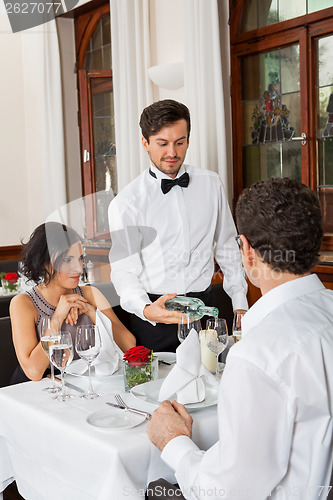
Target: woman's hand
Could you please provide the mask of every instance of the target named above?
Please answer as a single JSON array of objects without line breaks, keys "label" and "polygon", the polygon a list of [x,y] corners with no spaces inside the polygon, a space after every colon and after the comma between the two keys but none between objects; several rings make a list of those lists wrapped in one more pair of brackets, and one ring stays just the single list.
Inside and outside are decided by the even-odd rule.
[{"label": "woman's hand", "polygon": [[75,325],[78,323],[77,322],[79,315],[83,314],[87,314],[94,324],[96,321],[96,309],[92,304],[87,301],[87,299],[83,299],[82,301],[78,301],[76,306],[71,308],[65,320],[65,324]]},{"label": "woman's hand", "polygon": [[86,307],[87,299],[77,294],[67,294],[65,295],[61,295],[56,309],[54,315],[56,317],[57,317],[61,326],[64,321],[68,324],[75,325],[81,310]]}]

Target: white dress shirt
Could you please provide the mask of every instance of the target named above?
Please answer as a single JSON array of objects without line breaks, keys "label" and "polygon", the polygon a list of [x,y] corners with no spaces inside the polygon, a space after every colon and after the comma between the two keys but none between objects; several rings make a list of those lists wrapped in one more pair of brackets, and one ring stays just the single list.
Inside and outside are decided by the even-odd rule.
[{"label": "white dress shirt", "polygon": [[155,294],[198,292],[204,291],[210,285],[214,270],[214,257],[222,269],[224,276],[223,287],[232,299],[234,309],[247,309],[246,291],[247,285],[242,267],[239,249],[235,240],[236,230],[221,181],[216,173],[196,167],[182,165],[177,177],[180,177],[186,170],[191,178],[187,189],[175,185],[166,195],[161,192],[161,179],[171,179],[155,167],[150,166],[155,178],[146,170],[119,193],[109,205],[109,220],[112,244],[110,253],[111,279],[120,298],[122,307],[144,319],[143,310],[146,304],[151,304],[147,292]]},{"label": "white dress shirt", "polygon": [[230,350],[220,386],[218,409],[219,441],[206,452],[201,452],[188,437],[180,436],[169,442],[162,452],[162,458],[175,471],[177,480],[184,492],[187,499],[216,498],[243,500],[282,499],[296,499],[301,500],[326,498],[332,466],[333,406],[333,291],[326,290],[315,274],[297,279],[274,288],[258,300],[246,314],[242,323],[242,340],[233,346]]}]

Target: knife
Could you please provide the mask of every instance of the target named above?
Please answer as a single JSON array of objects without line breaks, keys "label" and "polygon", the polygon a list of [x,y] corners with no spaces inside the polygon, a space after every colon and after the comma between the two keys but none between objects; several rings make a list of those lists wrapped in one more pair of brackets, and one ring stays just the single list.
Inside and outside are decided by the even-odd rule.
[{"label": "knife", "polygon": [[127,407],[109,402],[106,402],[106,404],[111,406],[114,407],[132,412],[137,414],[144,415],[148,421],[149,420],[151,419],[151,414],[145,411],[136,409],[129,407]]},{"label": "knife", "polygon": [[[64,381],[64,385],[69,388],[81,393],[83,394],[86,392],[83,389],[69,382],[65,379]],[[55,377],[55,381],[60,382],[61,384],[61,379],[60,379],[57,377]]]}]

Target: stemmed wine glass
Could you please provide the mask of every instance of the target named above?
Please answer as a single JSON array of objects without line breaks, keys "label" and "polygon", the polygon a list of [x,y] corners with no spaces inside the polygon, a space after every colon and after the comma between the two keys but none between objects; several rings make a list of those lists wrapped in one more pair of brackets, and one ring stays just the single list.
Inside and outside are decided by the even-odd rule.
[{"label": "stemmed wine glass", "polygon": [[67,366],[72,362],[74,354],[74,350],[73,345],[71,334],[68,332],[60,332],[60,343],[50,346],[50,359],[53,365],[59,369],[61,373],[61,393],[55,398],[61,401],[65,401],[73,396],[71,396],[65,392],[64,377],[64,371]]},{"label": "stemmed wine glass", "polygon": [[[45,353],[50,360],[50,346],[60,343],[60,327],[59,322],[56,318],[42,317],[40,324],[40,335],[41,345]],[[55,393],[61,390],[55,383],[54,374],[54,367],[52,363],[50,363],[51,371],[51,385],[42,390],[52,393]]]},{"label": "stemmed wine glass", "polygon": [[91,371],[91,367],[92,363],[99,354],[101,349],[101,338],[99,330],[96,325],[82,325],[77,327],[77,331],[75,343],[75,347],[78,354],[82,359],[86,361],[88,365],[89,377],[89,388],[87,393],[81,397],[89,399],[94,399],[100,396],[99,394],[95,392],[92,386]]},{"label": "stemmed wine glass", "polygon": [[219,365],[218,360],[219,356],[226,348],[228,344],[228,332],[226,320],[221,318],[215,318],[207,320],[206,332],[205,339],[207,347],[215,354],[216,358],[216,375],[219,376]]},{"label": "stemmed wine glass", "polygon": [[234,315],[233,321],[233,325],[232,330],[233,339],[235,343],[241,340],[242,334],[241,321],[243,317],[245,314],[245,312],[236,312]]},{"label": "stemmed wine glass", "polygon": [[191,320],[190,317],[186,316],[186,318],[181,318],[181,323],[178,324],[178,333],[177,331],[178,338],[181,344],[183,342],[190,332],[193,327],[198,333],[201,329],[201,325],[200,320]]}]

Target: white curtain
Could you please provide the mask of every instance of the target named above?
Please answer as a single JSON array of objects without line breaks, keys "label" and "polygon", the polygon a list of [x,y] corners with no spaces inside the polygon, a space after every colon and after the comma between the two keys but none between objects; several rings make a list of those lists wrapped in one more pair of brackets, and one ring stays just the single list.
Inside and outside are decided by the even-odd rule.
[{"label": "white curtain", "polygon": [[40,223],[54,210],[66,202],[66,190],[64,144],[61,79],[58,38],[55,20],[21,32],[25,101],[26,149],[26,167],[28,172],[30,218],[36,225]]},{"label": "white curtain", "polygon": [[229,192],[226,146],[224,112],[219,25],[219,20],[217,0],[185,0],[185,40],[184,63],[184,84],[187,104],[191,112],[192,129],[190,139],[190,145],[187,156],[188,163],[212,170],[219,174],[227,193]]},{"label": "white curtain", "polygon": [[115,124],[117,160],[118,189],[121,189],[145,169],[148,165],[147,158],[140,141],[141,134],[139,124],[139,119],[143,108],[152,103],[153,95],[151,82],[148,76],[147,70],[150,66],[149,5],[149,0],[110,0],[112,59],[114,90]]}]

